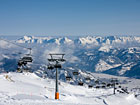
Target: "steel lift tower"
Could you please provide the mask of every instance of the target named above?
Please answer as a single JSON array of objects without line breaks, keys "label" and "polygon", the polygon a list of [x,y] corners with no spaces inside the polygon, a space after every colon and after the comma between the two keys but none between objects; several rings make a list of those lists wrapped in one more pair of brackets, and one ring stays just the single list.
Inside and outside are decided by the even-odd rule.
[{"label": "steel lift tower", "polygon": [[[55,67],[56,71],[56,81],[55,94],[55,99],[59,99],[59,95],[58,86],[58,69],[61,69],[62,68],[62,64],[61,66],[60,62],[64,62],[67,60],[64,59],[64,55],[66,54],[48,54],[52,57],[51,58],[47,60],[49,61],[48,69],[54,69]],[[55,64],[50,64],[51,62]]]}]

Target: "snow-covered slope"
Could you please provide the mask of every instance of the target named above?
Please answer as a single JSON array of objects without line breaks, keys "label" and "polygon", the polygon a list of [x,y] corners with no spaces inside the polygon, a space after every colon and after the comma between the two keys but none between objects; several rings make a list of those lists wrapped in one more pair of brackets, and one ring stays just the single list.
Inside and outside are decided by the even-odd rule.
[{"label": "snow-covered slope", "polygon": [[[17,67],[17,63],[19,59],[27,54],[28,50],[10,43],[4,41],[0,41],[0,90],[0,105],[56,105],[56,104],[63,105],[118,105],[122,104],[127,105],[140,105],[140,92],[139,90],[140,80],[138,79],[127,78],[129,77],[140,78],[140,37],[118,37],[114,36],[104,37],[90,37],[92,36],[85,37],[81,37],[73,39],[65,37],[43,37],[25,36],[15,41],[18,45],[25,46],[28,48],[32,48],[33,63],[29,64],[30,70],[34,73],[15,73]],[[67,60],[63,64],[63,68],[59,72],[59,82],[60,100],[54,100],[55,86],[55,70],[48,70],[47,68],[49,53],[63,53],[67,54],[63,57]],[[119,85],[121,85],[120,89],[118,85],[116,92],[118,93],[116,95],[112,94],[113,90],[112,86],[107,87],[111,80],[111,78],[118,78]],[[125,93],[121,94],[119,92],[121,88],[128,89],[129,94]],[[108,75],[107,74],[119,75],[128,77],[120,77],[116,76]],[[94,73],[93,72],[107,73],[103,74]],[[79,74],[74,75],[73,72],[77,72]],[[79,86],[79,83],[83,83],[83,86]],[[134,95],[139,95],[135,98]],[[10,73],[5,73],[5,71],[8,72]]]},{"label": "snow-covered slope", "polygon": [[[129,94],[120,94],[118,93],[115,95],[112,94],[112,88],[108,89],[100,89],[90,88],[90,89],[85,86],[70,85],[70,84],[59,81],[60,82],[59,84],[60,100],[54,100],[55,85],[55,81],[52,79],[46,78],[44,79],[39,77],[33,73],[20,73],[22,74],[16,73],[2,73],[4,74],[0,74],[0,84],[3,84],[1,85],[0,86],[0,105],[47,105],[93,105],[120,105],[120,103],[124,105],[138,105],[140,104],[140,100],[134,96],[133,92]],[[95,74],[93,75],[100,76],[100,78],[111,78],[110,76],[106,75],[99,74]],[[137,81],[137,86],[140,82],[140,81]],[[123,78],[121,79],[125,79],[127,78]]]}]

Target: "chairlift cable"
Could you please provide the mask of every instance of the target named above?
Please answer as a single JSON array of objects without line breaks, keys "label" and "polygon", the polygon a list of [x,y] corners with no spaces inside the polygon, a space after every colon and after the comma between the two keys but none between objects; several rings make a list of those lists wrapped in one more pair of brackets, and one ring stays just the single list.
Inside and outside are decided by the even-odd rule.
[{"label": "chairlift cable", "polygon": [[0,38],[0,40],[2,40],[12,44],[26,49],[29,50],[30,50],[30,54],[31,54],[31,50],[33,49],[29,48],[26,47],[15,43],[2,38]]},{"label": "chairlift cable", "polygon": [[[32,57],[29,56],[26,56],[22,58],[18,61],[18,70],[20,70],[21,69],[22,72],[23,70],[28,69],[27,64],[28,62],[32,62],[33,60]],[[0,40],[3,40],[4,41],[28,50],[30,51],[29,54],[26,54],[26,55],[31,55],[31,51],[32,49],[31,48],[28,48],[24,46],[15,43],[16,43],[12,42],[5,39],[0,38]],[[26,67],[26,68],[23,68]],[[22,70],[22,69],[24,69]]]}]

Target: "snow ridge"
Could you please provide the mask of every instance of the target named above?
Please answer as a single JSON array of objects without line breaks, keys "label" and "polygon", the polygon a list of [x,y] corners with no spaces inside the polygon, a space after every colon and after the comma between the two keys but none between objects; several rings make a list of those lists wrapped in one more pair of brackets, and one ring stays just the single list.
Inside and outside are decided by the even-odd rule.
[{"label": "snow ridge", "polygon": [[102,44],[112,45],[113,44],[120,43],[135,42],[140,43],[140,37],[118,37],[114,36],[100,37],[86,36],[88,37],[80,37],[75,39],[71,39],[66,37],[57,38],[53,37],[42,37],[28,36],[24,36],[24,37],[19,39],[19,40],[16,41],[19,43],[41,43],[39,44],[46,43],[44,44],[49,43],[54,43],[61,44],[72,43],[72,42],[76,44],[83,44],[81,45],[93,44],[97,45]]}]

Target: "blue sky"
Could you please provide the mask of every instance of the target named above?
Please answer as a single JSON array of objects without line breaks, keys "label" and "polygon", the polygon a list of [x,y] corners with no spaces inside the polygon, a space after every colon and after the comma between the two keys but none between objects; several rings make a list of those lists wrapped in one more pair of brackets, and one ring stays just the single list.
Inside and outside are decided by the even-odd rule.
[{"label": "blue sky", "polygon": [[102,36],[109,35],[140,35],[140,0],[0,0],[0,35],[35,35],[40,36],[38,35],[45,36],[45,35],[49,36],[53,35],[53,36],[57,35],[64,36],[71,36],[78,35],[76,36],[85,35],[104,35]]}]

